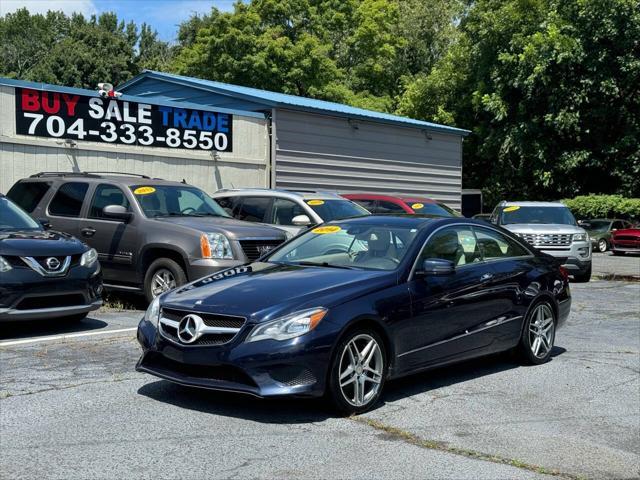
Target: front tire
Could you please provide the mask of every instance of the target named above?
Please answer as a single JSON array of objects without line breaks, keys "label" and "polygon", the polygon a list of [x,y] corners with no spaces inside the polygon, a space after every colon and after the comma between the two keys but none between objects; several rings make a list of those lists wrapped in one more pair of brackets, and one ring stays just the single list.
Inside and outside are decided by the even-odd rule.
[{"label": "front tire", "polygon": [[360,329],[347,333],[337,346],[330,368],[329,379],[327,393],[329,398],[336,409],[342,414],[346,415],[362,413],[372,408],[380,398],[388,371],[388,360],[383,341],[377,333],[370,329]]},{"label": "front tire", "polygon": [[592,274],[592,266],[590,263],[588,267],[584,272],[582,272],[574,275],[574,280],[579,283],[584,283],[589,282]]},{"label": "front tire", "polygon": [[178,263],[171,259],[167,258],[159,258],[151,263],[146,272],[144,283],[144,291],[146,299],[149,303],[153,301],[155,297],[159,295],[187,283],[187,278],[183,269]]},{"label": "front tire", "polygon": [[62,319],[61,319],[63,322],[72,324],[81,322],[83,320],[88,316],[88,313],[81,313],[83,314],[78,314],[62,317]]},{"label": "front tire", "polygon": [[598,240],[598,248],[599,252],[603,253],[607,251],[609,248],[609,246],[607,240],[604,238],[602,238]]},{"label": "front tire", "polygon": [[557,321],[553,308],[549,302],[542,301],[534,306],[530,311],[525,321],[522,335],[519,344],[516,348],[521,359],[527,364],[536,365],[546,363],[550,358],[554,344]]}]

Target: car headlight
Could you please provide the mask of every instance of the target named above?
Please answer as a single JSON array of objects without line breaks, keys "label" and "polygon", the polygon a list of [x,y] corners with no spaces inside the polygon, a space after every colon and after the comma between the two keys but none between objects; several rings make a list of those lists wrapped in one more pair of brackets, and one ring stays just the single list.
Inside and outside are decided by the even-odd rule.
[{"label": "car headlight", "polygon": [[89,249],[89,250],[82,254],[80,261],[80,266],[89,267],[93,266],[96,262],[98,258],[98,254],[96,250],[93,248]]},{"label": "car headlight", "polygon": [[12,268],[12,267],[6,259],[1,256],[0,257],[0,272],[2,273],[10,271]]},{"label": "car headlight", "polygon": [[151,303],[147,309],[145,313],[144,319],[152,324],[157,328],[160,315],[160,298],[156,297]]},{"label": "car headlight", "polygon": [[227,237],[220,233],[207,233],[201,235],[201,253],[203,258],[222,259],[232,259],[234,258],[230,243]]},{"label": "car headlight", "polygon": [[297,337],[307,333],[314,329],[324,317],[328,310],[324,308],[319,307],[311,309],[297,312],[285,316],[256,326],[247,337],[246,342],[250,342],[268,339],[279,340],[285,340]]},{"label": "car headlight", "polygon": [[573,240],[574,242],[583,241],[588,241],[589,239],[588,235],[585,231],[585,233],[581,233],[573,234]]}]

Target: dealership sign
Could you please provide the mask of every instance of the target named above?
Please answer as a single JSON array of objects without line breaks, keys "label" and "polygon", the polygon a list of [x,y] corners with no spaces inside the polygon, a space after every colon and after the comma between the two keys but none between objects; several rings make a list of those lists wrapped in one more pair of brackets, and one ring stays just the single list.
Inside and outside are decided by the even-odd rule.
[{"label": "dealership sign", "polygon": [[75,95],[22,88],[16,88],[16,133],[22,135],[92,141],[97,142],[197,150],[232,151],[232,115],[221,113],[126,101],[109,97]]}]

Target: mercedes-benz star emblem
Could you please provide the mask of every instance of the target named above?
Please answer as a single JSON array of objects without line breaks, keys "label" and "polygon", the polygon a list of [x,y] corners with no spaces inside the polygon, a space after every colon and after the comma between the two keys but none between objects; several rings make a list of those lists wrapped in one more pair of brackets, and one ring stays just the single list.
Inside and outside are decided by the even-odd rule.
[{"label": "mercedes-benz star emblem", "polygon": [[193,314],[189,314],[181,319],[178,326],[178,331],[177,333],[178,337],[182,342],[187,344],[195,342],[200,335],[200,326],[202,323],[202,318],[197,315]]},{"label": "mercedes-benz star emblem", "polygon": [[50,257],[45,260],[46,267],[50,270],[57,270],[60,266],[60,262],[57,258],[53,257]]}]

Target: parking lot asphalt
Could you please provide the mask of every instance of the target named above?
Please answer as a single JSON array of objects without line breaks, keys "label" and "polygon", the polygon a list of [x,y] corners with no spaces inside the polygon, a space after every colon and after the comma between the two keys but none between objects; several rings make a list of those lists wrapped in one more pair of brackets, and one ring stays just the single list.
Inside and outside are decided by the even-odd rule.
[{"label": "parking lot asphalt", "polygon": [[14,325],[0,329],[0,477],[7,478],[288,478],[552,478],[549,474],[569,478],[632,478],[640,476],[640,283],[595,281],[573,285],[574,305],[567,326],[559,331],[552,361],[538,367],[522,367],[505,354],[419,374],[388,384],[381,404],[367,414],[350,418],[334,418],[322,401],[285,400],[263,401],[248,397],[184,388],[132,370],[140,352],[132,331],[142,312],[99,312],[79,326],[66,328],[66,338],[52,337],[54,327]]},{"label": "parking lot asphalt", "polygon": [[599,253],[593,252],[593,275],[600,276],[607,278],[626,277],[635,277],[640,279],[640,255],[633,255],[629,254],[622,256],[614,256],[611,252]]}]

